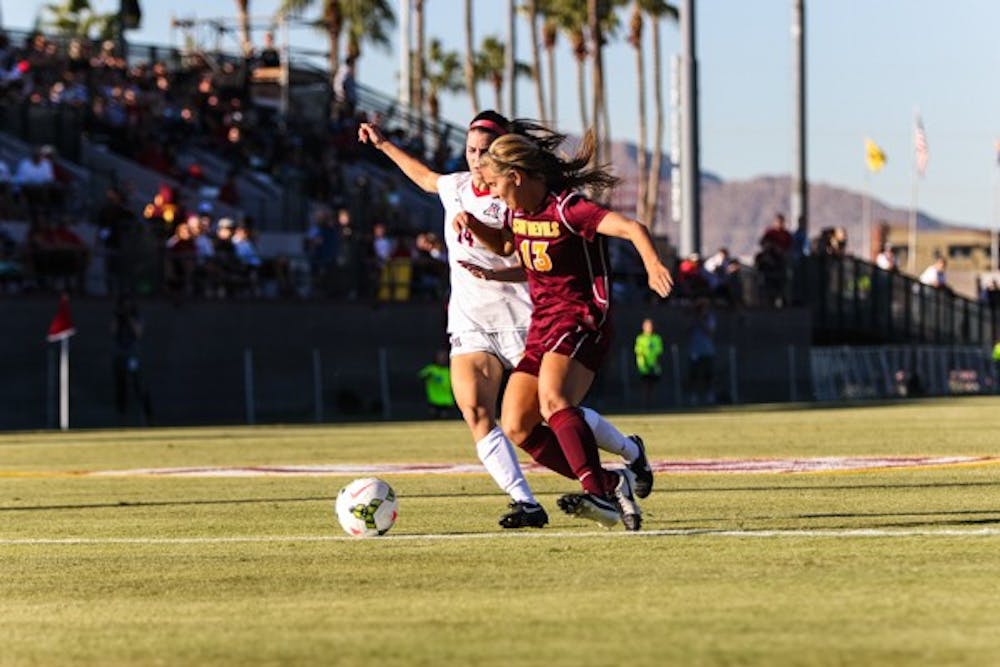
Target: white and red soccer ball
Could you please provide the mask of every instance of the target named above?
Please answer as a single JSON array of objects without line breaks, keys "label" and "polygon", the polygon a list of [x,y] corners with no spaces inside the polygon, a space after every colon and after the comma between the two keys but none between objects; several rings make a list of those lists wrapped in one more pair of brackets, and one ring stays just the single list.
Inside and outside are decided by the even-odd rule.
[{"label": "white and red soccer ball", "polygon": [[356,479],[339,491],[335,505],[336,515],[342,527],[347,534],[356,537],[373,537],[383,535],[394,525],[398,514],[398,503],[396,495],[390,485],[381,479],[371,477]]}]

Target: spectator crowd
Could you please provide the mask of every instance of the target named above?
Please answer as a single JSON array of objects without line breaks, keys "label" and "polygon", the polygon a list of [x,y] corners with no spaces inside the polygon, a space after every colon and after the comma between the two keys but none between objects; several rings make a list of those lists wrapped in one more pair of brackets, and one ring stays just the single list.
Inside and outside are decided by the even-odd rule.
[{"label": "spectator crowd", "polygon": [[[289,259],[264,260],[254,242],[257,232],[251,215],[229,220],[210,214],[213,202],[240,210],[240,176],[294,190],[308,201],[312,219],[341,218],[345,209],[352,222],[333,228],[344,237],[318,245],[311,226],[304,239],[305,270],[320,269],[299,292],[358,295],[377,292],[383,264],[373,251],[376,224],[390,228],[395,254],[411,253],[416,294],[444,290],[436,264],[426,266],[427,255],[439,256],[415,232],[398,183],[346,168],[360,161],[376,161],[379,155],[356,141],[358,123],[374,119],[356,110],[357,92],[349,62],[337,76],[337,86],[325,124],[282,115],[272,106],[255,103],[252,88],[255,71],[277,67],[280,55],[266,43],[260,53],[246,59],[195,53],[168,64],[155,60],[127,64],[112,42],[94,43],[77,39],[61,42],[33,32],[18,44],[0,32],[0,107],[5,114],[24,114],[26,108],[59,110],[77,119],[82,134],[163,177],[165,183],[145,207],[142,216],[130,216],[132,194],[129,182],[114,183],[100,211],[90,211],[88,220],[72,219],[63,208],[66,190],[50,151],[38,150],[11,170],[0,152],[0,219],[23,219],[31,224],[27,236],[37,240],[3,253],[4,275],[19,276],[27,286],[45,287],[53,282],[51,268],[68,265],[62,254],[51,262],[41,244],[42,237],[67,237],[75,223],[96,223],[100,230],[95,250],[105,257],[107,287],[123,287],[122,282],[147,269],[148,256],[137,261],[134,252],[158,252],[156,273],[171,292],[208,294],[256,292],[261,276],[277,284],[278,293],[289,292]],[[192,149],[220,157],[229,166],[222,182],[211,182],[203,165],[183,155]],[[395,128],[388,135],[415,155],[428,153],[421,141]],[[458,167],[445,149],[427,157],[442,160],[441,169]],[[82,252],[72,261],[74,275],[87,268]],[[188,239],[203,251],[201,256],[185,257]],[[327,270],[336,245],[338,271]],[[220,247],[211,260],[205,257],[209,245]],[[232,259],[227,249],[231,242],[240,250]],[[135,241],[137,224],[146,239]]]}]

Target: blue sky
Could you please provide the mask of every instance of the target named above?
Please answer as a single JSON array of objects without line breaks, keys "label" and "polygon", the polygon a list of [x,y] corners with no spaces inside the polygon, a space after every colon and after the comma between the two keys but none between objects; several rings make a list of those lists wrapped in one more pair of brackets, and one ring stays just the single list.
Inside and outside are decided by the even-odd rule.
[{"label": "blue sky", "polygon": [[[807,22],[809,179],[862,192],[868,188],[873,196],[897,207],[910,207],[913,178],[913,116],[919,107],[930,147],[929,169],[917,188],[919,208],[945,221],[982,227],[997,225],[996,201],[1000,179],[994,142],[1000,138],[1000,52],[995,31],[1000,24],[1000,3],[995,0],[806,0]],[[729,180],[788,173],[792,165],[791,0],[698,0],[697,11],[700,82],[702,168]],[[606,52],[614,139],[635,140],[636,119],[634,51],[620,38]],[[208,18],[235,16],[235,2],[223,0],[143,0],[143,26],[130,37],[136,42],[169,43],[169,16]],[[462,50],[462,3],[458,0],[425,0],[428,38],[439,37],[447,48]],[[558,105],[562,130],[579,131],[574,63],[563,39],[557,65],[561,79]],[[394,53],[370,48],[360,63],[360,80],[389,93],[395,92],[399,61]],[[495,0],[474,0],[477,42],[486,34],[504,35],[505,3]],[[43,3],[23,0],[0,0],[4,26],[29,27]],[[888,155],[888,164],[879,174],[865,174],[863,140],[870,136]],[[469,105],[465,98],[444,98],[443,115],[460,124],[468,118]],[[291,32],[294,45],[322,49],[325,42],[320,34],[301,29]],[[537,116],[532,89],[524,83],[519,90],[519,115]],[[680,50],[678,29],[665,24],[661,31],[665,55]],[[279,0],[250,0],[253,15],[272,16]],[[531,61],[526,27],[519,22],[518,57]],[[118,0],[91,0],[99,12],[117,8]],[[492,104],[492,93],[483,86],[480,101]]]}]

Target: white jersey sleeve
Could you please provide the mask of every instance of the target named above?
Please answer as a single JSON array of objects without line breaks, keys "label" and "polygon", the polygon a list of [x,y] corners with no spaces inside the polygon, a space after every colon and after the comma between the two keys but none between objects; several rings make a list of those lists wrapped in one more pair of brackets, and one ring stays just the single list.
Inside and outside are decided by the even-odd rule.
[{"label": "white jersey sleeve", "polygon": [[451,292],[448,309],[448,333],[456,333],[466,331],[501,331],[515,329],[526,329],[530,320],[531,304],[526,283],[501,282],[478,279],[458,263],[463,261],[495,269],[518,266],[517,256],[503,257],[490,250],[470,233],[459,234],[452,226],[453,219],[462,211],[466,211],[487,225],[497,228],[502,226],[506,211],[504,204],[487,193],[475,192],[469,171],[440,176],[437,183],[439,196],[445,211],[443,236],[447,247],[450,274]]}]

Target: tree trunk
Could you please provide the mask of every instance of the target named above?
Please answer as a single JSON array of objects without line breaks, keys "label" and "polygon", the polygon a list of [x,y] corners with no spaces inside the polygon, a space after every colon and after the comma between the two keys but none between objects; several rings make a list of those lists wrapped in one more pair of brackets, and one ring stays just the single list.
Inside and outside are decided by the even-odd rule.
[{"label": "tree trunk", "polygon": [[577,58],[577,65],[578,94],[579,98],[581,124],[583,128],[589,127],[586,90],[585,63],[583,59]]},{"label": "tree trunk", "polygon": [[636,159],[637,167],[636,217],[641,221],[646,222],[647,202],[646,191],[648,175],[647,170],[646,137],[646,100],[645,87],[646,83],[642,35],[643,26],[642,12],[638,0],[634,0],[633,9],[630,24],[630,34],[629,41],[635,50],[636,58],[638,97],[638,126],[636,147],[637,151]]},{"label": "tree trunk", "polygon": [[536,90],[536,100],[538,111],[538,117],[545,120],[546,110],[544,85],[541,70],[541,60],[537,25],[538,21],[538,15],[537,0],[527,0],[526,5],[528,12],[528,17],[530,24],[530,33],[533,68],[533,78]]},{"label": "tree trunk", "polygon": [[651,233],[655,228],[657,214],[663,144],[664,108],[663,108],[660,35],[658,18],[654,15],[650,19],[651,27],[651,40],[653,51],[653,73],[654,95],[655,128],[653,136],[653,144],[652,157],[648,174],[648,183],[646,189],[645,223],[649,226]]},{"label": "tree trunk", "polygon": [[241,47],[244,58],[251,57],[252,51],[252,44],[250,35],[249,10],[249,0],[237,0],[236,4],[237,6],[238,21],[240,28]]},{"label": "tree trunk", "polygon": [[494,76],[492,80],[495,94],[495,109],[499,110],[503,108],[503,81],[502,77]]},{"label": "tree trunk", "polygon": [[416,30],[415,56],[413,64],[413,106],[417,114],[417,130],[422,143],[424,132],[425,122],[424,76],[425,49],[424,38],[424,6],[425,0],[415,0],[413,14]]},{"label": "tree trunk", "polygon": [[587,56],[587,48],[585,39],[582,28],[578,28],[570,33],[571,49],[575,56],[577,63],[577,71],[578,93],[580,109],[580,118],[582,127],[585,128],[589,127],[586,90],[586,74],[585,67]]},{"label": "tree trunk", "polygon": [[334,79],[340,64],[339,50],[340,36],[342,28],[342,15],[339,0],[326,0],[324,11],[324,19],[328,33],[329,47],[328,61],[330,81],[332,89]]},{"label": "tree trunk", "polygon": [[558,127],[557,102],[556,73],[554,47],[547,47],[548,75],[549,83],[548,87],[549,97],[548,123],[553,127]]},{"label": "tree trunk", "polygon": [[465,8],[465,52],[464,73],[465,83],[471,103],[473,116],[479,113],[480,107],[475,77],[474,64],[474,46],[472,0],[465,0],[464,4]]},{"label": "tree trunk", "polygon": [[592,54],[592,86],[593,90],[592,101],[592,114],[593,126],[596,135],[595,152],[592,164],[597,165],[604,163],[604,138],[606,128],[601,127],[604,121],[604,111],[603,94],[604,90],[603,71],[603,40],[600,22],[599,5],[599,0],[588,0],[588,22],[590,31]]}]

